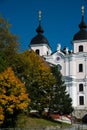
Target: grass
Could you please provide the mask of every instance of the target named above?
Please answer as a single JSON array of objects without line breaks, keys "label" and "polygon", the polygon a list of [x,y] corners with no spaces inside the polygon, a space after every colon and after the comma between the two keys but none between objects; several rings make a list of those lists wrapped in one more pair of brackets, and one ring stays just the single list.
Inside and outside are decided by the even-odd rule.
[{"label": "grass", "polygon": [[41,118],[33,117],[27,116],[22,114],[20,115],[19,115],[17,120],[16,123],[16,127],[21,128],[38,128],[42,127],[40,128],[45,127],[51,127],[49,126],[58,127],[59,126],[60,128],[61,123],[56,122],[49,120]]}]

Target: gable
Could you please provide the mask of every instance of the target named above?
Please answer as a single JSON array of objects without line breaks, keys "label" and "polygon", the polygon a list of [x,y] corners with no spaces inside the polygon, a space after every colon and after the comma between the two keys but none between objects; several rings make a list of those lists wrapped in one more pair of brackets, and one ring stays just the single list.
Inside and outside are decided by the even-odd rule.
[{"label": "gable", "polygon": [[65,57],[64,53],[60,52],[62,51],[58,52],[57,51],[51,55],[53,60],[57,63],[57,62],[64,61]]}]

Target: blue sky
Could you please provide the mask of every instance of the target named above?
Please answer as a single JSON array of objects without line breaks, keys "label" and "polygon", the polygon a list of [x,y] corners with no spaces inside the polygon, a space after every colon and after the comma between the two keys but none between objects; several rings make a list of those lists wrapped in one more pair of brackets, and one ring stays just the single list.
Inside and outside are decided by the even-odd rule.
[{"label": "blue sky", "polygon": [[87,24],[87,0],[0,0],[0,14],[6,19],[8,19],[8,21],[11,25],[12,23],[11,32],[16,35],[19,36],[19,40],[21,45],[21,51],[28,49],[28,46],[32,38],[37,34],[36,32],[36,28],[37,28],[39,23],[38,18],[38,11],[41,10],[42,12],[42,19],[41,23],[44,30],[44,35],[48,40],[53,51],[56,51],[57,44],[60,43],[63,49],[65,46],[69,48],[69,49],[73,49],[72,48],[71,42],[75,33],[79,31],[78,24],[80,23],[81,19],[81,6],[84,5],[85,7],[85,21]]}]

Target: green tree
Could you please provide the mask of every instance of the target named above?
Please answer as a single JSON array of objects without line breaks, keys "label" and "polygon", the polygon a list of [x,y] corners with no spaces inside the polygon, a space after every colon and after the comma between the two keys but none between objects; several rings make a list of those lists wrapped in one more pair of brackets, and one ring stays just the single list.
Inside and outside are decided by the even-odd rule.
[{"label": "green tree", "polygon": [[50,111],[59,113],[60,114],[70,114],[73,110],[72,104],[72,100],[69,95],[66,91],[66,87],[64,81],[62,80],[62,76],[59,70],[58,71],[58,66],[54,66],[56,67],[52,67],[52,72],[56,80],[56,84],[54,86],[54,97],[53,95],[52,100],[50,106]]},{"label": "green tree", "polygon": [[14,64],[14,62],[13,62],[15,58],[15,54],[17,53],[19,49],[19,45],[18,38],[17,36],[12,34],[10,30],[10,26],[12,26],[6,21],[8,20],[6,20],[2,17],[0,15],[0,54],[2,51],[5,56],[5,58],[9,64],[10,65]]},{"label": "green tree", "polygon": [[4,71],[6,68],[7,70],[7,68],[9,64],[6,57],[5,53],[1,52],[0,53],[0,72]]},{"label": "green tree", "polygon": [[23,77],[23,79],[25,83],[30,96],[31,102],[29,108],[29,109],[33,110],[37,110],[39,112],[40,116],[44,110],[44,109],[49,107],[50,95],[51,97],[53,90],[52,92],[54,81],[55,83],[55,80],[51,72],[50,67],[44,60],[33,51],[25,51],[25,52],[21,54],[21,56],[24,60],[25,68],[25,73]]}]

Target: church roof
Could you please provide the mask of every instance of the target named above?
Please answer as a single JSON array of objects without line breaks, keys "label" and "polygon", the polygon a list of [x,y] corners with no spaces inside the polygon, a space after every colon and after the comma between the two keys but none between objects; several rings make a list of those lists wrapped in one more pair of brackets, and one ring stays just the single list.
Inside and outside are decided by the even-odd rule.
[{"label": "church roof", "polygon": [[[87,29],[86,31],[87,26],[85,22],[84,21],[84,10],[82,10],[82,20],[80,24],[79,25],[80,31],[75,34],[73,38],[73,40],[87,40]],[[84,7],[81,8],[84,9]]]},{"label": "church roof", "polygon": [[30,43],[30,45],[35,44],[45,44],[49,45],[49,43],[47,39],[43,34],[44,31],[40,23],[38,27],[36,30],[36,31],[38,34],[33,38],[32,39]]},{"label": "church roof", "polygon": [[30,45],[37,44],[48,44],[46,45],[50,46],[48,40],[47,39],[43,34],[44,31],[41,25],[41,21],[42,15],[41,16],[42,12],[40,9],[38,13],[39,14],[38,19],[39,17],[39,25],[37,29],[36,28],[36,32],[39,33],[33,38],[32,39],[30,43]]},{"label": "church roof", "polygon": [[73,40],[87,40],[87,31],[83,29],[84,30],[81,30],[77,33],[75,34]]}]

